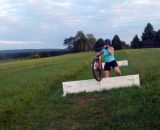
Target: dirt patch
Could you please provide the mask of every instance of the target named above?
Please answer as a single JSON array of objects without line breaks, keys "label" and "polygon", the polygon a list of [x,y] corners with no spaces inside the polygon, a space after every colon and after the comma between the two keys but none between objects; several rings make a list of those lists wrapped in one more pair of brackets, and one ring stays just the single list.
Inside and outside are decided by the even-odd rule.
[{"label": "dirt patch", "polygon": [[97,102],[103,98],[103,95],[94,95],[86,96],[82,95],[84,96],[80,96],[76,98],[74,102],[75,104],[76,105],[84,107],[85,106],[89,105],[90,103]]}]

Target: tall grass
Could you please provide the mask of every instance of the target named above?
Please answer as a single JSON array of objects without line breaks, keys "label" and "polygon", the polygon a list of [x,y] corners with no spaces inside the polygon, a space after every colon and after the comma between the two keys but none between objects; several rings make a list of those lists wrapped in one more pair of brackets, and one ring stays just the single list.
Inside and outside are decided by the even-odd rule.
[{"label": "tall grass", "polygon": [[[142,130],[159,129],[160,117],[160,76],[160,49],[143,49],[139,50],[129,50],[117,51],[116,54],[117,60],[121,60],[128,59],[130,66],[121,68],[123,75],[140,73],[141,88],[133,88],[117,89],[109,91],[89,93],[72,94],[62,98],[62,87],[61,82],[71,80],[77,80],[93,78],[90,66],[91,61],[95,54],[93,53],[83,53],[66,55],[41,59],[18,61],[12,62],[0,63],[0,129],[4,130],[13,129],[21,130],[22,129],[36,129],[40,130],[49,129],[53,130],[62,129],[70,130],[71,129],[94,129],[98,130],[101,129],[105,130],[110,129],[137,130]],[[113,72],[111,76],[115,76]]]}]

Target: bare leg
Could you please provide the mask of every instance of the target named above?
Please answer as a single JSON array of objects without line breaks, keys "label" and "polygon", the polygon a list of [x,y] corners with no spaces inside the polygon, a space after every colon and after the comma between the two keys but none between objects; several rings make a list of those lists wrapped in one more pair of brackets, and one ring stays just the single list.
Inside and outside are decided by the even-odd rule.
[{"label": "bare leg", "polygon": [[105,78],[109,78],[110,76],[110,71],[104,71]]},{"label": "bare leg", "polygon": [[114,70],[116,74],[120,76],[121,74],[121,69],[120,71],[119,67],[115,67]]}]

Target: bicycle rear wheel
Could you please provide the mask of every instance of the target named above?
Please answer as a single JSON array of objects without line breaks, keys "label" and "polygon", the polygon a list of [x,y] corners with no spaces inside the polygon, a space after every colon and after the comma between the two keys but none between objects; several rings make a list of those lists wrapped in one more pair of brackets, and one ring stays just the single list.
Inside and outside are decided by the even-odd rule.
[{"label": "bicycle rear wheel", "polygon": [[98,60],[100,59],[95,58],[94,60],[93,58],[92,65],[92,72],[94,77],[97,81],[101,81],[102,79],[102,65],[100,61]]}]

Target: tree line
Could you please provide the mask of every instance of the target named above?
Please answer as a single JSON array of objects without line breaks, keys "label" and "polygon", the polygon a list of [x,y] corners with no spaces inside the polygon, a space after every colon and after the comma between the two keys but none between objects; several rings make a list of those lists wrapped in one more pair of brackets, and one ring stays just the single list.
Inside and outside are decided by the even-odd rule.
[{"label": "tree line", "polygon": [[[113,37],[112,42],[112,46],[113,46],[115,50],[127,49],[131,47],[127,44],[126,43],[126,42],[121,40],[117,34]],[[104,40],[101,38],[99,38],[95,43],[95,44],[93,48],[95,51],[99,51],[103,46],[104,44]]]},{"label": "tree line", "polygon": [[[100,48],[103,47],[104,41],[102,38],[96,39],[93,34],[88,34],[86,35],[82,32],[84,31],[78,31],[76,35],[73,37],[74,36],[67,38],[65,38],[64,43],[65,47],[66,45],[68,50],[69,49],[73,52],[83,52],[95,50],[95,51]],[[115,35],[112,41],[112,46],[117,50],[128,48],[129,48],[129,46],[125,41],[121,41],[118,35]]]},{"label": "tree line", "polygon": [[79,52],[88,51],[92,49],[96,41],[96,39],[93,34],[88,34],[86,35],[82,32],[84,31],[78,31],[76,35],[68,38],[65,38],[64,42],[64,46],[65,44],[69,50],[70,49],[72,52]]},{"label": "tree line", "polygon": [[39,58],[43,58],[53,56],[63,55],[66,54],[71,53],[71,51],[67,49],[39,49],[41,50],[35,49],[25,49],[27,50],[23,49],[25,50],[16,50],[0,51],[0,61],[3,60],[19,59],[28,59]]},{"label": "tree line", "polygon": [[[133,39],[130,43],[130,45],[128,44],[126,44],[126,42],[120,39],[120,37],[116,34],[111,41],[112,41],[112,45],[115,49],[116,50],[126,49],[133,48],[147,48],[160,47],[160,30],[156,31],[154,29],[151,23],[148,23],[143,32],[142,35],[141,39],[137,36],[139,35],[135,35]],[[97,51],[102,47],[104,43],[104,39],[100,38],[96,39],[93,34],[88,34],[86,35],[82,32],[84,31],[78,31],[76,35],[68,38],[65,38],[64,43],[65,47],[66,45],[68,49],[72,51],[70,52],[83,52],[93,50]]]},{"label": "tree line", "polygon": [[139,35],[135,35],[135,36],[131,42],[131,47],[134,48],[159,48],[160,46],[160,29],[157,31],[155,31],[153,25],[150,23],[148,23],[144,30],[144,32],[142,34],[141,39],[137,36]]}]

